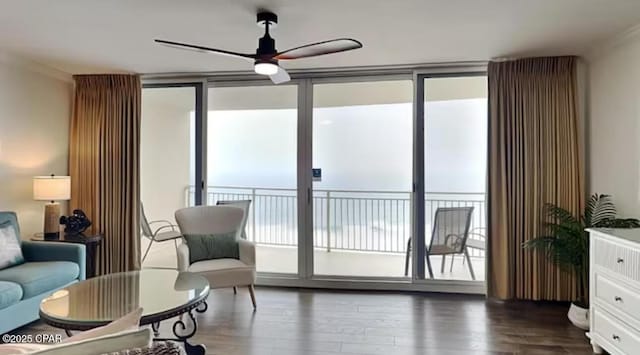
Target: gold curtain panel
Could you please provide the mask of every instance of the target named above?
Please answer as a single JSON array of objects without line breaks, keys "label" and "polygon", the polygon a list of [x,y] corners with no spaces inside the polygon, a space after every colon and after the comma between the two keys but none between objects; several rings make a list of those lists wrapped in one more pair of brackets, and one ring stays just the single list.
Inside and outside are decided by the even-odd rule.
[{"label": "gold curtain panel", "polygon": [[98,249],[96,268],[98,275],[140,269],[139,208],[139,169],[141,109],[141,88],[140,77],[133,75],[75,75],[75,92],[70,134],[70,174],[72,178],[71,206],[85,211],[89,219],[93,222],[92,233],[100,233],[104,235],[103,243]]},{"label": "gold curtain panel", "polygon": [[488,204],[489,231],[488,246],[488,296],[503,299],[560,300],[573,300],[577,292],[571,274],[561,271],[547,260],[543,254],[522,248],[522,243],[543,234],[544,203],[554,203],[576,214],[580,213],[584,204],[584,191],[579,128],[577,110],[576,57],[549,57],[490,63],[488,70],[489,93]]}]

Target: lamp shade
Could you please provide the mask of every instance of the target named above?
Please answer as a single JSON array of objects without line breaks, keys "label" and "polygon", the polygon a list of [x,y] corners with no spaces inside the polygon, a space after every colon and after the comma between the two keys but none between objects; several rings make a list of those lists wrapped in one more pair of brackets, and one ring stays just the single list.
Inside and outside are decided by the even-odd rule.
[{"label": "lamp shade", "polygon": [[71,193],[70,176],[53,176],[37,176],[33,178],[33,196],[34,200],[52,201],[69,200]]}]

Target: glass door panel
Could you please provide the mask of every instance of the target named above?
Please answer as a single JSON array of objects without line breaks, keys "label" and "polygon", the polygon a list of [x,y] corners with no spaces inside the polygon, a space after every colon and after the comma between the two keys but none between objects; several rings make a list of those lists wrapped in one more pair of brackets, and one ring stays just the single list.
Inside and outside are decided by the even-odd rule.
[{"label": "glass door panel", "polygon": [[[195,194],[194,185],[196,180],[195,165],[195,123],[196,89],[193,85],[183,87],[152,87],[143,89],[142,96],[141,143],[140,149],[141,199],[145,215],[150,224],[151,231],[155,232],[158,228],[164,228],[160,231],[170,231],[175,224],[174,213],[178,209],[195,204]],[[181,240],[171,240],[152,243],[143,226],[141,245],[143,257],[142,267],[158,267],[177,268],[176,246]]]},{"label": "glass door panel", "polygon": [[412,111],[413,83],[409,80],[317,84],[313,85],[313,166],[314,170],[313,195],[313,206],[314,274],[321,275],[372,277],[404,277],[406,248],[411,229],[412,145]]},{"label": "glass door panel", "polygon": [[214,205],[222,201],[251,200],[246,228],[247,238],[256,243],[257,271],[262,272],[287,273],[298,273],[297,248],[298,243],[297,202],[297,107],[298,89],[297,85],[268,86],[210,87],[208,92],[207,155],[207,193],[206,204]]},{"label": "glass door panel", "polygon": [[473,280],[484,281],[486,236],[485,212],[487,149],[487,76],[424,78],[425,171],[425,245],[427,249],[425,259],[425,278],[453,280]]}]

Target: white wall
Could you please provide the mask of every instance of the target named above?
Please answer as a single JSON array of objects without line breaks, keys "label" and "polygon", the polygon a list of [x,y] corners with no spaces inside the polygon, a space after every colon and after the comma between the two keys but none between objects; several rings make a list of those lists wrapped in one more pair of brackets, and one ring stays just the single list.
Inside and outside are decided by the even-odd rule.
[{"label": "white wall", "polygon": [[193,184],[192,179],[190,158],[192,147],[190,134],[191,120],[191,112],[194,108],[195,101],[194,90],[190,88],[157,88],[143,90],[142,107],[141,148],[141,198],[144,205],[146,215],[149,220],[174,220],[174,212],[178,209],[185,207],[185,188]]},{"label": "white wall", "polygon": [[616,38],[595,52],[589,59],[589,117],[587,149],[588,155],[588,175],[590,192],[604,193],[613,195],[620,214],[627,216],[640,217],[640,27]]},{"label": "white wall", "polygon": [[[68,136],[72,90],[71,77],[58,72],[0,53],[0,211],[10,210],[17,212],[21,226],[23,239],[27,239],[37,232],[43,232],[43,202],[32,200],[32,177],[36,175],[45,175],[53,173],[60,175],[68,175]],[[66,202],[63,206],[63,213],[66,212]]]}]

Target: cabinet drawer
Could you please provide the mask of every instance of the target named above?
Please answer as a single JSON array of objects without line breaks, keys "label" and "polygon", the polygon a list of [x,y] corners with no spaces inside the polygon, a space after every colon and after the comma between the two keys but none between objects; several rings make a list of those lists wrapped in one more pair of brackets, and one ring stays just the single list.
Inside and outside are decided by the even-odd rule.
[{"label": "cabinet drawer", "polygon": [[632,280],[640,282],[640,251],[599,238],[594,240],[594,247],[591,252],[594,253],[594,258],[595,264],[603,267],[615,272]]},{"label": "cabinet drawer", "polygon": [[636,291],[630,289],[623,285],[600,274],[596,274],[595,287],[596,299],[609,305],[613,308],[632,317],[640,322],[640,294]]},{"label": "cabinet drawer", "polygon": [[637,354],[640,347],[640,334],[636,331],[628,327],[619,321],[613,316],[600,309],[596,308],[593,313],[594,321],[594,331],[601,337],[619,349],[622,353],[629,354]]}]

